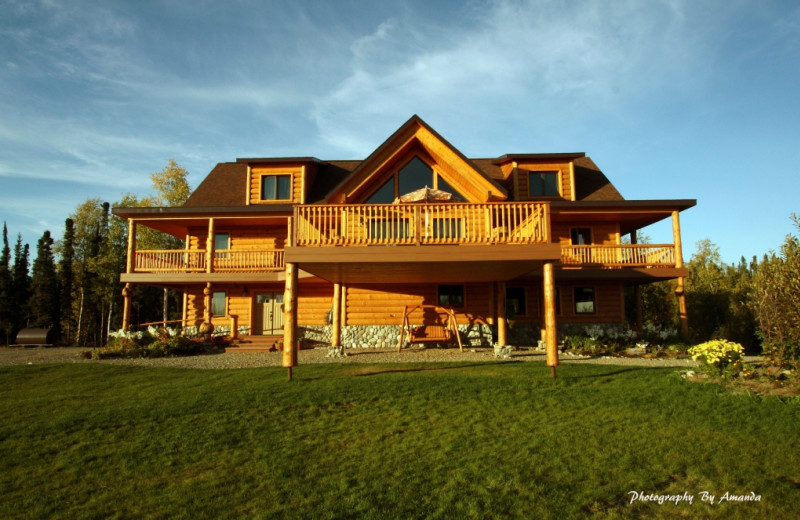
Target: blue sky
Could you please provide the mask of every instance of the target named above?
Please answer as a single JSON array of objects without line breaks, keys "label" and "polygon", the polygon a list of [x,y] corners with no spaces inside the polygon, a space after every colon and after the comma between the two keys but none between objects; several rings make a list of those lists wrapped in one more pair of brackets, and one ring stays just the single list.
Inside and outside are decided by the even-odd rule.
[{"label": "blue sky", "polygon": [[[18,232],[33,247],[45,228],[60,236],[66,216],[90,196],[114,202],[125,193],[149,193],[151,173],[162,169],[171,157],[188,169],[194,188],[218,162],[256,156],[313,156],[323,159],[363,159],[414,113],[419,115],[468,157],[495,157],[506,153],[587,152],[626,198],[697,198],[699,204],[681,215],[686,261],[700,238],[712,238],[728,263],[777,249],[793,228],[789,214],[799,212],[800,118],[800,4],[793,1],[682,0],[390,2],[345,1],[168,1],[0,0],[0,220],[7,221],[12,241]],[[668,224],[644,230],[656,242],[672,242]]]}]

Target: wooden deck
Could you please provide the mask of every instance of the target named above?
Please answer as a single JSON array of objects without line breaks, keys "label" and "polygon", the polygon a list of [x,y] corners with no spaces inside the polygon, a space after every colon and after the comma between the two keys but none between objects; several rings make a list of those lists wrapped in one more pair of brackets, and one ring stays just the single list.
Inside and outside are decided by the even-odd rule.
[{"label": "wooden deck", "polygon": [[531,202],[527,203],[446,203],[303,205],[294,207],[293,246],[305,247],[334,246],[406,245],[463,245],[508,244],[546,244],[550,242],[549,203]]}]

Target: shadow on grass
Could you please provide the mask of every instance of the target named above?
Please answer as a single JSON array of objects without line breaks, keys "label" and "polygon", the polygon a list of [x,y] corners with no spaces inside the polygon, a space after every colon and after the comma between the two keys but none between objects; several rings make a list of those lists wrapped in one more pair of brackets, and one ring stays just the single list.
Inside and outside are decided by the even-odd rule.
[{"label": "shadow on grass", "polygon": [[516,364],[521,362],[508,361],[491,363],[483,362],[464,364],[456,364],[440,365],[424,366],[394,367],[384,369],[380,367],[373,365],[355,368],[354,371],[360,372],[350,374],[358,377],[388,374],[424,372],[433,372],[446,371],[469,368]]}]

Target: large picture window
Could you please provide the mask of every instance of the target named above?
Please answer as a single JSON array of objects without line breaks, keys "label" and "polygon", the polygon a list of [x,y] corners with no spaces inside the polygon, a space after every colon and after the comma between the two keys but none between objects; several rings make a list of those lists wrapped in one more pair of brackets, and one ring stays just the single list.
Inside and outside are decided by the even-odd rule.
[{"label": "large picture window", "polygon": [[560,195],[559,188],[559,176],[558,172],[529,172],[529,197],[556,197]]},{"label": "large picture window", "polygon": [[595,291],[593,287],[574,287],[574,296],[575,314],[591,314],[595,313],[596,309]]},{"label": "large picture window", "polygon": [[261,177],[261,200],[291,200],[291,175],[265,175]]},{"label": "large picture window", "polygon": [[464,285],[438,285],[438,305],[447,307],[460,308],[464,307]]}]

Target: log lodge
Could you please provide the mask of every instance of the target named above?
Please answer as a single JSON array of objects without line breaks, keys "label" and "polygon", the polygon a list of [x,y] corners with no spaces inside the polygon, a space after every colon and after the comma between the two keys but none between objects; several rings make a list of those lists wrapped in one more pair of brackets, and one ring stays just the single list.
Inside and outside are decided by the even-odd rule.
[{"label": "log lodge", "polygon": [[[682,258],[679,213],[697,204],[695,200],[626,200],[585,153],[520,153],[491,158],[468,158],[415,115],[363,160],[322,160],[312,157],[244,158],[216,165],[182,207],[115,208],[113,213],[129,221],[127,269],[123,275],[124,327],[130,326],[131,293],[138,284],[171,288],[183,292],[183,328],[228,334],[244,343],[264,338],[282,340],[283,366],[296,366],[299,342],[353,347],[403,347],[402,325],[421,326],[456,323],[458,340],[473,346],[545,344],[547,366],[558,365],[558,328],[575,324],[620,324],[626,322],[624,289],[631,286],[637,302],[641,284],[675,279],[682,333],[687,329],[683,282],[688,273]],[[138,226],[145,226],[185,240],[180,250],[139,250],[136,239]],[[672,222],[673,243],[637,244],[636,231],[666,218]]]}]

